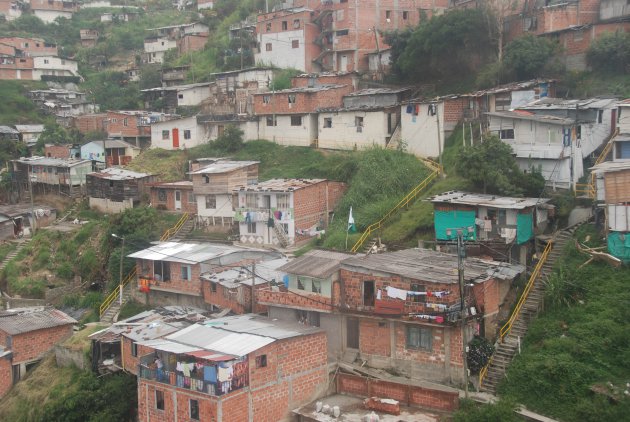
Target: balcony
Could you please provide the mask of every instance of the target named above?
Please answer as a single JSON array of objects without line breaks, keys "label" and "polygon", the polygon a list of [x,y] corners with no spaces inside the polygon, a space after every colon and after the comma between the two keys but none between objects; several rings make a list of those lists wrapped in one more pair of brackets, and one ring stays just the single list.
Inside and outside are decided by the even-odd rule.
[{"label": "balcony", "polygon": [[[247,360],[235,363],[228,362],[229,366],[233,369],[233,373],[228,380],[223,382],[216,380],[217,376],[217,362],[207,361],[203,364],[199,364],[200,359],[194,359],[197,363],[194,365],[197,369],[189,376],[184,375],[183,371],[178,371],[174,368],[169,367],[167,363],[172,360],[166,359],[169,355],[165,353],[162,357],[165,365],[161,370],[156,368],[152,362],[156,355],[152,353],[141,358],[141,362],[138,366],[138,377],[146,380],[153,381],[178,388],[197,392],[213,396],[221,396],[248,386],[248,367]],[[208,375],[209,372],[213,372],[215,380],[204,379],[204,375]],[[181,355],[177,355],[176,361],[185,360],[194,360]]]}]

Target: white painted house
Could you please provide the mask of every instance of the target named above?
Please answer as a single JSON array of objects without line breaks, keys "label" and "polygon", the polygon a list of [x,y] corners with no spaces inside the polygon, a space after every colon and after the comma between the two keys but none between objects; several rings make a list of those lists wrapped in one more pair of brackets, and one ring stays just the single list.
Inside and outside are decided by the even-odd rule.
[{"label": "white painted house", "polygon": [[209,138],[203,126],[198,124],[196,116],[152,123],[151,126],[151,148],[160,148],[168,150],[187,149],[209,142]]},{"label": "white painted house", "polygon": [[328,109],[320,109],[319,118],[318,147],[326,149],[348,150],[368,148],[374,146],[387,147],[396,126],[397,107],[392,108],[374,107],[360,107],[356,108]]},{"label": "white painted house", "polygon": [[148,63],[164,63],[164,59],[165,55],[168,50],[177,48],[177,42],[166,37],[149,37],[144,39],[144,47],[143,62]]},{"label": "white painted house", "polygon": [[277,114],[275,117],[275,125],[274,125],[272,116],[261,116],[258,123],[258,134],[257,139],[266,139],[282,145],[303,146],[309,146],[313,144],[317,138],[318,134],[318,113],[311,113],[309,114],[294,115],[288,114]]},{"label": "white painted house", "polygon": [[161,99],[163,103],[162,111],[175,113],[177,107],[196,106],[209,98],[211,94],[210,87],[213,83],[209,82],[201,83],[181,85],[177,85],[165,87],[159,87],[142,90],[147,108],[154,102]]},{"label": "white painted house", "polygon": [[630,134],[630,99],[626,99],[617,103],[618,108],[617,113],[617,123],[620,133],[625,133]]},{"label": "white painted house", "polygon": [[78,70],[78,65],[77,61],[62,58],[54,56],[38,56],[33,58],[33,80],[41,80],[43,75],[62,76],[71,76],[80,77]]}]

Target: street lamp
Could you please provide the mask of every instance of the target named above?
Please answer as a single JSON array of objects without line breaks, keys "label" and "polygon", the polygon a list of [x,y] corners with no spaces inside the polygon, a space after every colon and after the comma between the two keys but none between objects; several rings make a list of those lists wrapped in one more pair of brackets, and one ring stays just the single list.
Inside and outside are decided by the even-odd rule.
[{"label": "street lamp", "polygon": [[125,240],[124,236],[120,236],[116,234],[112,233],[111,236],[115,238],[123,240],[122,241],[121,252],[120,256],[119,277],[119,302],[122,307],[123,295],[123,268],[124,246]]}]

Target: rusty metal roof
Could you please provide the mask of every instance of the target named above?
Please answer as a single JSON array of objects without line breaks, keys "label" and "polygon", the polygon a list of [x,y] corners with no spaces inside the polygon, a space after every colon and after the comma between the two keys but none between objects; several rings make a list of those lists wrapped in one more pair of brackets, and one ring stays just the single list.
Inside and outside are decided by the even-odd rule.
[{"label": "rusty metal roof", "polygon": [[255,192],[263,192],[267,191],[274,192],[288,192],[293,191],[314,185],[323,182],[327,181],[327,179],[272,179],[253,185],[249,185],[235,190],[236,192],[240,191]]},{"label": "rusty metal roof", "polygon": [[63,312],[51,307],[31,307],[29,308],[17,308],[4,311],[0,311],[0,329],[10,335],[14,335],[49,328],[60,326],[77,324],[78,322]]}]

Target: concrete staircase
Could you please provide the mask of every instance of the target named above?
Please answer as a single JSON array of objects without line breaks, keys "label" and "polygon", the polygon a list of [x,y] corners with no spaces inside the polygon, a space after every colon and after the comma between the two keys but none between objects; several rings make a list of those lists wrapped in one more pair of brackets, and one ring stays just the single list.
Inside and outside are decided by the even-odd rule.
[{"label": "concrete staircase", "polygon": [[504,377],[508,367],[519,349],[519,344],[526,334],[530,323],[537,315],[543,302],[545,287],[543,281],[552,273],[556,262],[562,254],[565,247],[572,239],[574,231],[585,222],[580,223],[558,232],[554,235],[552,247],[546,259],[542,265],[541,270],[521,308],[519,313],[508,334],[495,344],[495,352],[489,365],[486,374],[480,387],[480,391],[488,393],[495,394],[498,385]]},{"label": "concrete staircase", "polygon": [[[116,299],[105,312],[100,318],[100,322],[105,323],[111,323],[116,322],[117,316],[120,312],[121,306],[119,299]],[[132,293],[132,285],[135,283],[129,283],[123,288],[123,293],[122,304],[128,302],[131,297]]]},{"label": "concrete staircase", "polygon": [[284,229],[281,222],[280,221],[276,219],[275,222],[273,229],[281,247],[286,248],[289,244],[289,239],[287,233],[285,233]]},{"label": "concrete staircase", "polygon": [[177,232],[176,234],[169,239],[169,241],[177,242],[185,240],[188,236],[194,229],[194,219],[192,218],[188,218],[182,226]]},{"label": "concrete staircase", "polygon": [[6,266],[20,251],[28,242],[30,240],[26,239],[18,239],[16,242],[17,246],[16,249],[9,253],[0,264],[0,271],[2,271]]}]

